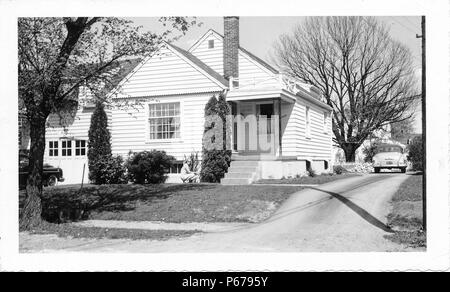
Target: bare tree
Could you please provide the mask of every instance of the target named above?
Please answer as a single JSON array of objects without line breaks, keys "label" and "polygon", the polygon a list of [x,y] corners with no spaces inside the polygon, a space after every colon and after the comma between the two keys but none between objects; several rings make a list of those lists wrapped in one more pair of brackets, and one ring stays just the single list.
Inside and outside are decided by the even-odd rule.
[{"label": "bare tree", "polygon": [[113,69],[118,66],[120,61],[132,57],[143,56],[151,53],[162,40],[167,39],[172,30],[184,32],[195,23],[195,19],[190,21],[182,17],[172,17],[159,19],[164,23],[171,22],[173,27],[160,34],[143,32],[130,21],[118,18],[80,17],[72,18],[18,18],[18,72],[19,98],[25,107],[30,130],[29,174],[27,179],[26,198],[20,222],[20,229],[28,229],[41,224],[41,213],[42,179],[46,123],[50,114],[65,111],[71,111],[78,106],[78,89],[82,86],[88,87],[97,98],[104,99],[114,76]]},{"label": "bare tree", "polygon": [[408,137],[412,134],[416,134],[414,132],[414,124],[415,120],[413,116],[412,118],[403,120],[403,121],[398,122],[394,123],[391,124],[390,129],[391,138],[395,140],[402,140]]},{"label": "bare tree", "polygon": [[288,74],[321,89],[327,104],[334,108],[332,127],[334,136],[333,140],[344,151],[347,162],[353,162],[355,158],[355,151],[371,133],[389,124],[399,122],[409,118],[413,114],[409,111],[416,95],[416,82],[413,69],[411,53],[407,48],[390,37],[387,29],[372,17],[310,17],[296,27],[291,35],[283,35],[275,46],[276,58],[281,69]]}]

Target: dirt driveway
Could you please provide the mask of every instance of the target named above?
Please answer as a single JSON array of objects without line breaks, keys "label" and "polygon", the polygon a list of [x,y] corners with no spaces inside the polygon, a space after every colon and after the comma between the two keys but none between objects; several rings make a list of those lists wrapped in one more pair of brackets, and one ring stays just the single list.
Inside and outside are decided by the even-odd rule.
[{"label": "dirt driveway", "polygon": [[306,189],[292,195],[271,218],[259,224],[251,225],[246,224],[225,232],[205,233],[182,239],[175,239],[164,241],[141,240],[137,241],[104,239],[100,240],[86,239],[70,239],[58,238],[52,235],[34,235],[22,234],[20,239],[21,251],[58,252],[78,251],[89,252],[259,252],[271,251],[302,252],[306,251],[323,252],[329,252],[396,251],[404,250],[401,247],[383,238],[390,230],[385,224],[387,215],[389,211],[389,200],[399,186],[408,176],[404,174],[381,173],[354,177]]}]

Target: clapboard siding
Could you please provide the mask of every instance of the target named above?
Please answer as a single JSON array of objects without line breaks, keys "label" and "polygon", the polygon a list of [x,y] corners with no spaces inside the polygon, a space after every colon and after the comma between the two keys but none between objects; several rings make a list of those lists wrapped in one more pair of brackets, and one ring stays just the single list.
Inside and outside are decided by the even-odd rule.
[{"label": "clapboard siding", "polygon": [[[324,160],[331,160],[331,118],[328,114],[326,121],[326,128],[324,132],[323,119],[324,110],[306,101],[297,98],[297,101],[293,104],[283,104],[282,109],[283,120],[282,120],[284,131],[282,139],[283,151],[283,155],[290,156],[296,156],[301,159]],[[310,107],[310,120],[311,124],[310,137],[306,138],[306,106]]]},{"label": "clapboard siding", "polygon": [[184,59],[173,49],[166,45],[160,48],[159,53],[145,60],[134,73],[127,77],[126,81],[121,84],[121,89],[117,91],[114,97],[119,98],[128,98],[148,96],[154,96],[206,92],[214,92],[220,89],[216,81],[206,75],[200,70]]},{"label": "clapboard siding", "polygon": [[[217,72],[223,75],[223,37],[211,30],[207,34],[195,47],[191,48],[190,52],[199,59]],[[239,50],[238,60],[239,66],[239,71],[240,87],[243,87],[247,85],[252,84],[254,79],[259,80],[263,80],[267,79],[267,81],[263,83],[264,86],[276,84],[275,74],[266,69],[263,65],[259,64],[243,51]],[[209,40],[214,40],[214,48],[209,49],[208,44]]]},{"label": "clapboard siding", "polygon": [[[47,124],[48,126],[46,130],[46,140],[56,140],[63,136],[72,137],[82,139],[87,139],[90,124],[90,120],[93,110],[94,109],[79,109],[71,122],[61,121],[59,115],[55,114],[51,114],[48,119]],[[62,127],[64,126],[60,125],[65,123],[67,127]],[[70,118],[66,120],[71,120]]]},{"label": "clapboard siding", "polygon": [[[224,74],[223,69],[223,39],[219,36],[211,31],[210,31],[208,35],[204,40],[199,43],[195,49],[190,52],[199,59],[218,73],[222,75]],[[214,48],[209,49],[208,44],[210,40],[214,40]]]},{"label": "clapboard siding", "polygon": [[[126,156],[130,151],[134,152],[146,150],[163,150],[174,157],[179,160],[183,159],[184,155],[188,155],[193,151],[198,151],[201,156],[204,119],[204,108],[207,102],[214,93],[194,94],[158,97],[158,102],[162,103],[173,102],[180,102],[180,114],[181,124],[180,133],[181,137],[177,139],[161,141],[148,141],[148,136],[147,126],[148,120],[146,108],[148,105],[144,99],[144,107],[139,110],[129,108],[118,108],[112,110],[111,128],[112,144],[113,153]],[[155,100],[148,99],[149,103],[155,103]]]}]

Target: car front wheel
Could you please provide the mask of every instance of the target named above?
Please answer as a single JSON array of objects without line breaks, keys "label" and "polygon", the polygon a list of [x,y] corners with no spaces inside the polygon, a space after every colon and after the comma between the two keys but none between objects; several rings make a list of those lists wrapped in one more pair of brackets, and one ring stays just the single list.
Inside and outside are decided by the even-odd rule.
[{"label": "car front wheel", "polygon": [[402,173],[406,173],[406,167],[402,167],[404,168],[401,168],[401,171]]},{"label": "car front wheel", "polygon": [[45,184],[47,186],[55,186],[57,183],[57,177],[54,175],[50,175],[52,176],[49,176]]},{"label": "car front wheel", "polygon": [[380,168],[379,167],[375,167],[374,170],[375,173],[379,173],[380,172]]}]

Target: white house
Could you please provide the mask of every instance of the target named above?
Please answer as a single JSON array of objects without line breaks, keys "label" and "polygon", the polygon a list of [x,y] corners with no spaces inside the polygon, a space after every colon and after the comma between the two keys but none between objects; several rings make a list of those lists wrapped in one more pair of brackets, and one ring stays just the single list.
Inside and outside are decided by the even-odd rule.
[{"label": "white house", "polygon": [[[329,170],[332,161],[331,108],[322,101],[321,94],[317,89],[281,74],[274,68],[239,45],[239,17],[224,17],[224,37],[213,30],[208,31],[187,51],[168,43],[162,44],[156,52],[123,72],[125,76],[109,94],[114,104],[128,104],[138,101],[135,106],[113,106],[108,112],[113,154],[127,156],[129,152],[156,149],[166,151],[180,162],[171,171],[169,182],[180,182],[178,175],[184,156],[195,150],[201,155],[204,126],[204,107],[210,97],[225,92],[234,117],[239,117],[233,122],[232,139],[232,163],[222,183],[235,184],[246,184],[260,178],[277,178],[293,176],[304,173],[309,166],[319,172]],[[65,129],[58,126],[55,115],[50,118],[46,137],[47,141],[46,161],[63,169],[67,183],[79,183],[86,164],[85,178],[87,182],[86,145],[92,107],[87,106],[79,110],[74,120]],[[266,116],[269,127],[260,127],[260,121]],[[269,150],[260,142],[265,140],[271,146]],[[80,90],[81,98],[86,98],[87,93]]]}]

